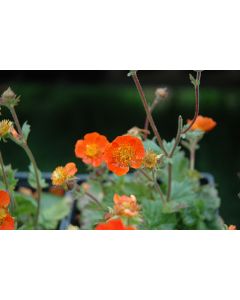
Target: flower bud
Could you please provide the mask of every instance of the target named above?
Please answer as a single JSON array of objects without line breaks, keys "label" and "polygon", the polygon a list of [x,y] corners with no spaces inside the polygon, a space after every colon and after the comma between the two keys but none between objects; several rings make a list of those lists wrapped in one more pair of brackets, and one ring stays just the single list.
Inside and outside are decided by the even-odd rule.
[{"label": "flower bud", "polygon": [[164,88],[160,88],[156,89],[155,93],[156,97],[162,99],[166,99],[169,95],[168,89],[165,87]]},{"label": "flower bud", "polygon": [[12,106],[16,105],[19,101],[19,97],[16,96],[16,95],[10,87],[5,91],[4,91],[1,97],[1,101],[0,104],[7,106]]}]

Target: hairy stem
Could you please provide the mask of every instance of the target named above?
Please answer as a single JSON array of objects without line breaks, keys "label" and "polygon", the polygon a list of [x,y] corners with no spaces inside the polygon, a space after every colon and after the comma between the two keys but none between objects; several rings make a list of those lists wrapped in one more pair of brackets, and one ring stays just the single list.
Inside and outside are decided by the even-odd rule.
[{"label": "hairy stem", "polygon": [[199,88],[201,76],[201,71],[197,71],[196,79],[195,90],[195,113],[193,118],[191,122],[187,128],[182,132],[184,134],[188,132],[191,128],[195,122],[198,116],[199,112]]},{"label": "hairy stem", "polygon": [[152,179],[143,169],[139,169],[139,172],[149,180],[149,182],[153,182],[154,184],[154,186],[157,192],[158,192],[163,203],[167,202],[166,201],[162,191],[158,183],[157,182],[156,178],[155,178],[154,173]]},{"label": "hairy stem", "polygon": [[[179,116],[178,121],[178,127],[177,134],[176,136],[174,145],[168,157],[170,159],[172,158],[176,149],[180,142],[181,138],[182,131],[183,121],[181,116]],[[168,162],[168,188],[167,192],[166,201],[170,201],[171,196],[172,184],[172,162]]]},{"label": "hairy stem", "polygon": [[39,219],[41,199],[42,188],[41,187],[39,175],[37,164],[35,159],[31,150],[28,146],[27,144],[23,144],[22,147],[25,151],[29,159],[33,166],[35,177],[36,178],[37,194],[36,199],[37,197],[37,210],[35,220],[35,228],[37,228],[38,223]]},{"label": "hairy stem", "polygon": [[9,109],[12,115],[14,121],[16,125],[18,132],[20,135],[22,141],[24,141],[20,144],[26,153],[29,159],[33,166],[35,176],[36,180],[37,190],[37,210],[35,220],[35,228],[37,228],[38,223],[39,219],[40,209],[41,198],[42,190],[40,182],[39,174],[37,164],[35,158],[24,137],[21,126],[19,121],[14,107],[10,105]]},{"label": "hairy stem", "polygon": [[85,192],[86,197],[87,196],[97,204],[101,209],[105,210],[105,208],[99,201],[95,196],[88,192]]},{"label": "hairy stem", "polygon": [[170,201],[171,194],[172,182],[172,164],[170,163],[168,163],[168,187],[166,199],[167,202]]},{"label": "hairy stem", "polygon": [[6,175],[4,163],[1,151],[0,152],[0,163],[2,171],[3,180],[6,190],[9,194],[11,201],[11,211],[13,211],[15,206],[15,201],[13,196],[12,195],[11,191],[10,191],[7,179],[7,175]]},{"label": "hairy stem", "polygon": [[157,139],[159,145],[162,150],[166,156],[168,155],[167,151],[166,151],[161,137],[158,131],[154,121],[148,104],[145,96],[144,92],[140,83],[136,72],[132,72],[131,76],[132,76],[133,79],[138,91],[148,119],[150,125]]},{"label": "hairy stem", "polygon": [[190,150],[190,170],[194,170],[195,166],[195,156],[196,150],[195,152],[195,147],[191,149]]},{"label": "hairy stem", "polygon": [[2,172],[3,180],[6,190],[9,191],[9,187],[8,185],[6,173],[5,171],[3,159],[1,151],[0,152],[0,161]]},{"label": "hairy stem", "polygon": [[[144,132],[144,140],[146,140],[149,133],[148,134],[149,122],[148,117],[146,117],[145,121],[144,130],[145,134]],[[158,104],[158,100],[156,99],[155,99],[152,104],[149,108],[151,113],[151,115],[157,105]]]}]

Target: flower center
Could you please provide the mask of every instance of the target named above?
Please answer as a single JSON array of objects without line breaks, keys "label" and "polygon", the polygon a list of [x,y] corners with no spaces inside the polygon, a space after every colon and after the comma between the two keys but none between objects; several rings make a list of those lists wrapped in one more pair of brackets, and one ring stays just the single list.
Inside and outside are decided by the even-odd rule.
[{"label": "flower center", "polygon": [[118,148],[113,155],[115,159],[123,165],[129,165],[134,156],[134,151],[132,147],[127,145],[123,145]]},{"label": "flower center", "polygon": [[6,216],[7,214],[6,209],[2,208],[0,208],[0,223],[2,219],[3,220]]},{"label": "flower center", "polygon": [[0,135],[1,137],[7,134],[11,130],[12,126],[12,122],[7,120],[4,120],[0,122]]},{"label": "flower center", "polygon": [[95,156],[99,153],[99,149],[97,145],[95,144],[88,144],[86,147],[86,155],[90,157],[94,157]]}]

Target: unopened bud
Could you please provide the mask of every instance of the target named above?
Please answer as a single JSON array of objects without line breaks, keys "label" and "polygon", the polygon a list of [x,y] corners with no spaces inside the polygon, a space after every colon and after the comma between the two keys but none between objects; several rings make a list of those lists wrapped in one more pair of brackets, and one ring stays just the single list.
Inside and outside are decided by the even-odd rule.
[{"label": "unopened bud", "polygon": [[162,99],[166,99],[169,95],[168,89],[165,87],[164,88],[160,88],[156,89],[155,93],[156,97]]},{"label": "unopened bud", "polygon": [[8,106],[12,106],[16,105],[19,101],[19,97],[16,96],[16,95],[10,87],[5,91],[4,91],[1,97],[1,102],[0,104]]}]

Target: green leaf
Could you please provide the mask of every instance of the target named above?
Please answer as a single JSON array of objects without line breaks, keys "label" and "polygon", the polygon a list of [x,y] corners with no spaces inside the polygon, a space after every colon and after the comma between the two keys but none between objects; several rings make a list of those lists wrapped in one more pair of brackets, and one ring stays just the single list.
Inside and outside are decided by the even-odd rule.
[{"label": "green leaf", "polygon": [[30,130],[30,126],[27,122],[27,121],[23,124],[22,129],[23,135],[25,140],[27,141],[29,135],[31,128]]},{"label": "green leaf", "polygon": [[197,83],[196,79],[194,78],[192,74],[189,74],[189,77],[191,82],[194,86],[195,87]]},{"label": "green leaf", "polygon": [[67,216],[70,212],[71,208],[71,200],[67,196],[62,198],[63,197],[58,197],[51,194],[46,193],[42,193],[41,204],[40,214],[39,221],[40,226],[45,229],[56,229],[58,224],[60,220]]},{"label": "green leaf", "polygon": [[[31,163],[29,167],[28,181],[29,185],[33,188],[36,189],[37,187],[36,178],[33,166]],[[40,180],[40,184],[42,188],[47,188],[48,186],[48,185],[46,181],[42,176],[42,174],[39,169],[38,172],[38,173]]]},{"label": "green leaf", "polygon": [[[9,188],[11,192],[14,191],[15,188],[18,182],[19,181],[15,178],[16,176],[16,174],[17,170],[12,169],[11,165],[7,165],[4,167],[6,175]],[[2,170],[0,167],[0,189],[5,189],[5,186],[3,178]]]},{"label": "green leaf", "polygon": [[29,196],[16,192],[14,193],[14,197],[16,204],[16,206],[13,212],[13,214],[17,221],[17,225],[19,229],[33,229],[34,223],[35,213],[36,215],[37,204],[36,200]]},{"label": "green leaf", "polygon": [[162,154],[162,150],[161,149],[155,142],[156,141],[150,140],[147,139],[147,140],[143,142],[145,150],[148,151],[150,150],[155,152],[157,154]]}]

